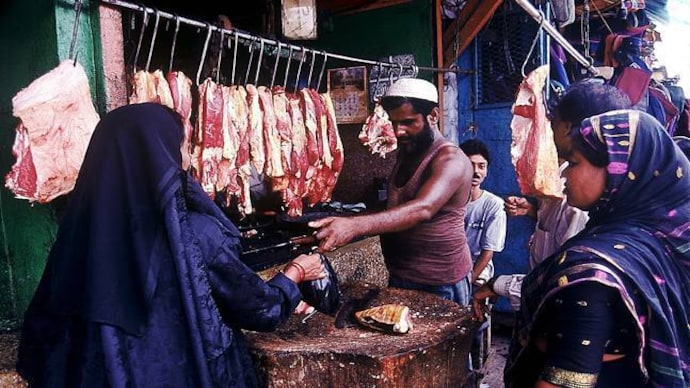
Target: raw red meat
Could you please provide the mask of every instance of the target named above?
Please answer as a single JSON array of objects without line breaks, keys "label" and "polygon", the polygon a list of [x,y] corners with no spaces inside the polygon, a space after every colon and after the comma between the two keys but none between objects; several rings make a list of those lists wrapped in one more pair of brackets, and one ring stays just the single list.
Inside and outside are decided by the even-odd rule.
[{"label": "raw red meat", "polygon": [[93,131],[99,119],[91,98],[88,79],[83,68],[72,60],[67,60],[23,89],[12,99],[13,113],[20,121],[12,151],[17,160],[5,179],[5,186],[19,198],[46,203],[61,195],[70,192],[73,188]]},{"label": "raw red meat", "polygon": [[558,158],[550,123],[546,115],[546,107],[542,96],[542,92],[549,73],[549,66],[541,66],[530,73],[524,81],[520,84],[516,100],[512,108],[513,116],[511,123],[512,137],[511,152],[512,162],[515,168],[520,189],[523,195],[542,197],[562,197],[563,186],[560,178]]},{"label": "raw red meat", "polygon": [[375,104],[373,112],[366,120],[358,136],[361,143],[369,148],[369,151],[373,154],[378,154],[384,159],[388,153],[397,149],[397,139],[394,132],[392,124],[389,119],[388,115],[378,101]]}]

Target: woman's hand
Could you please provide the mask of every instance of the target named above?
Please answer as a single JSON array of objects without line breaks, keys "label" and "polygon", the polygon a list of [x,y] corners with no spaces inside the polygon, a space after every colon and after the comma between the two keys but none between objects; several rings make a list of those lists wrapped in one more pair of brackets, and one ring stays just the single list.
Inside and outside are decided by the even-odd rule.
[{"label": "woman's hand", "polygon": [[314,307],[303,301],[300,301],[298,305],[294,310],[294,314],[301,315],[307,315],[313,313],[315,309]]},{"label": "woman's hand", "polygon": [[283,272],[285,275],[296,283],[300,283],[306,281],[320,279],[326,276],[325,268],[321,260],[320,254],[317,253],[308,255],[302,254],[297,257],[285,266]]}]

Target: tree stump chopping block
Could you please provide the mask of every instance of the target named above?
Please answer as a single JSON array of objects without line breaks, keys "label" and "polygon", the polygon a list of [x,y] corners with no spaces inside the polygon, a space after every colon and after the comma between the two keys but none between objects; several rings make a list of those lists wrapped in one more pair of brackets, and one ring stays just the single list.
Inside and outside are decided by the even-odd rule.
[{"label": "tree stump chopping block", "polygon": [[[337,329],[334,317],[319,313],[303,322],[304,316],[294,316],[276,331],[269,333],[246,332],[259,380],[264,387],[460,387],[466,382],[469,350],[479,323],[472,318],[471,310],[425,292],[392,288],[376,289],[376,295],[365,307],[394,303],[409,306],[413,327],[407,334],[390,334],[373,330],[353,323]],[[343,291],[344,299],[358,297],[375,287],[368,284],[357,284]]]}]

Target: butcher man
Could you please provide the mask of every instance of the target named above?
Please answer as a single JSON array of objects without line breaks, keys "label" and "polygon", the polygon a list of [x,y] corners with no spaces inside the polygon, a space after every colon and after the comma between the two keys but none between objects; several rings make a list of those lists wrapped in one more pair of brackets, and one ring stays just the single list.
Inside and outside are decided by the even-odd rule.
[{"label": "butcher man", "polygon": [[398,144],[397,161],[390,176],[386,211],[352,217],[331,217],[311,222],[310,226],[317,229],[315,233],[321,251],[330,251],[346,244],[360,236],[380,235],[381,245],[387,268],[390,274],[389,286],[430,292],[463,305],[470,303],[470,283],[472,262],[465,235],[464,218],[470,195],[473,170],[468,157],[453,143],[444,139],[439,129],[438,91],[432,83],[421,79],[403,78],[392,84],[380,102],[390,117]]}]

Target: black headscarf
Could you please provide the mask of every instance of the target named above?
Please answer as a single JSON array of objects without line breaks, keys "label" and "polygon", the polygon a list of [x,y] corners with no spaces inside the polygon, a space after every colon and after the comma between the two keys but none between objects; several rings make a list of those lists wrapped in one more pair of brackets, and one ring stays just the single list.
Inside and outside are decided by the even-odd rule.
[{"label": "black headscarf", "polygon": [[[159,104],[133,104],[116,109],[104,116],[95,129],[73,192],[59,228],[57,239],[50,253],[43,281],[48,282],[53,311],[59,314],[76,315],[87,321],[114,325],[136,336],[143,332],[151,299],[155,290],[159,262],[156,257],[161,254],[176,256],[185,255],[180,239],[186,239],[178,226],[166,225],[174,220],[177,225],[180,219],[175,199],[202,212],[214,215],[231,230],[237,231],[192,181],[185,190],[186,174],[182,169],[180,148],[183,137],[183,125],[175,112]],[[180,201],[181,193],[186,191],[186,199]]]}]

